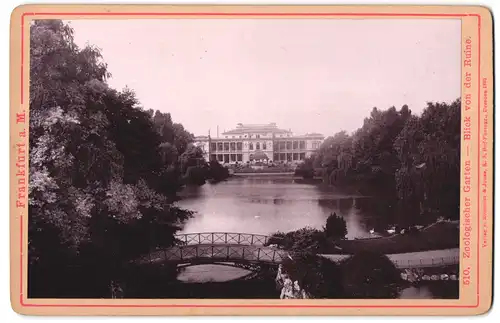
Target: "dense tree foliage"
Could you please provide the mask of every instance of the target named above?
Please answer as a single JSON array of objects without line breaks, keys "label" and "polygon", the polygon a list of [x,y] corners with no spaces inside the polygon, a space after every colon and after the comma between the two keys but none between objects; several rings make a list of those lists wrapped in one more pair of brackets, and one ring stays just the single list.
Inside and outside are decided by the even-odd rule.
[{"label": "dense tree foliage", "polygon": [[395,222],[406,225],[436,220],[439,217],[458,219],[459,215],[460,123],[460,100],[449,103],[429,103],[420,116],[413,115],[407,106],[403,106],[399,111],[393,107],[384,111],[374,108],[369,117],[365,119],[363,125],[351,135],[343,131],[325,140],[318,152],[304,163],[296,174],[310,178],[319,167],[323,172],[324,180],[332,185],[356,187],[361,193],[373,196],[381,202],[377,213],[385,213],[388,217],[395,216]]},{"label": "dense tree foliage", "polygon": [[405,126],[395,140],[394,147],[401,165],[395,175],[398,195],[402,210],[408,217],[404,219],[410,223],[415,217],[420,216],[435,218],[440,217],[454,219],[459,219],[460,155],[460,101],[456,100],[451,104],[437,103],[429,104],[420,117],[413,117],[409,119]]},{"label": "dense tree foliage", "polygon": [[177,155],[182,155],[193,141],[194,139],[194,135],[186,130],[184,129],[183,125],[178,123],[174,123],[170,114],[171,113],[163,113],[159,111],[153,112],[153,110],[149,110],[148,114],[153,118],[154,128],[160,135],[162,143],[168,143],[172,144],[175,149]]},{"label": "dense tree foliage", "polygon": [[121,266],[127,261],[157,246],[171,246],[174,242],[174,234],[179,224],[190,216],[190,212],[172,206],[173,193],[178,189],[179,181],[169,167],[175,159],[166,143],[171,143],[181,155],[187,147],[188,136],[181,125],[173,124],[173,140],[164,140],[166,135],[159,135],[156,123],[149,113],[140,109],[133,92],[127,89],[121,92],[111,89],[105,81],[109,75],[98,49],[90,46],[80,49],[75,45],[71,28],[58,20],[35,20],[31,26],[30,67],[30,126],[29,245],[30,297],[108,297],[110,281],[119,279]]},{"label": "dense tree foliage", "polygon": [[203,156],[203,151],[198,147],[193,145],[189,145],[185,151],[179,156],[179,161],[182,173],[185,174],[188,168],[190,167],[194,167],[205,166],[206,163]]}]

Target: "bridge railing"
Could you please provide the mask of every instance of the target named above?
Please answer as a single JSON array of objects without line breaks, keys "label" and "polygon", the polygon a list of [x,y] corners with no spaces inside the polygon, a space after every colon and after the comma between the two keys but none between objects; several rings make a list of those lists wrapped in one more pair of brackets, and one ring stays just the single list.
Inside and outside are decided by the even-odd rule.
[{"label": "bridge railing", "polygon": [[255,234],[239,233],[217,232],[208,232],[204,233],[197,233],[177,234],[175,237],[185,245],[215,244],[226,244],[251,245],[264,246],[269,242],[270,236]]},{"label": "bridge railing", "polygon": [[399,268],[420,268],[437,267],[453,265],[459,264],[460,260],[459,256],[449,256],[447,257],[438,257],[418,259],[403,259],[405,260],[397,259],[391,259],[395,265]]},{"label": "bridge railing", "polygon": [[185,245],[183,246],[176,246],[171,248],[153,251],[148,256],[141,258],[142,262],[148,262],[152,263],[166,261],[179,263],[201,261],[205,260],[216,261],[230,261],[245,262],[279,264],[288,255],[285,251],[278,249],[260,246],[230,245]]},{"label": "bridge railing", "polygon": [[[458,255],[449,256],[441,257],[429,257],[411,258],[401,259],[401,257],[397,255],[388,255],[389,259],[393,262],[396,267],[400,269],[440,267],[445,266],[456,265],[460,263],[460,259]],[[339,254],[331,255],[324,254],[320,256],[323,256],[327,258],[338,262],[350,257],[350,255]]]}]

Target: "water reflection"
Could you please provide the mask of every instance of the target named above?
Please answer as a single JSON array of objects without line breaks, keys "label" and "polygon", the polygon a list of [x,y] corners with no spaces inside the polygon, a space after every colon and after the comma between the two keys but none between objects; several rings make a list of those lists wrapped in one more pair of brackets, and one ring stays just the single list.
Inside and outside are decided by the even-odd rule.
[{"label": "water reflection", "polygon": [[307,226],[320,229],[324,226],[328,215],[334,212],[344,217],[348,226],[348,239],[363,238],[372,236],[369,231],[375,227],[385,228],[387,224],[375,210],[372,199],[364,197],[338,189],[318,184],[297,183],[291,178],[232,178],[227,181],[215,184],[206,184],[200,187],[190,187],[181,192],[182,201],[177,202],[179,206],[195,211],[196,215],[186,223],[183,232],[205,232],[210,231],[243,232],[262,234],[270,234],[277,231],[289,231],[299,229]]},{"label": "water reflection", "polygon": [[459,298],[459,284],[455,281],[439,281],[435,282],[430,282],[426,284],[423,284],[406,288],[401,291],[399,298],[404,299],[455,299]]},{"label": "water reflection", "polygon": [[[346,220],[349,239],[372,237],[371,229],[382,232],[394,221],[391,206],[382,200],[362,196],[336,188],[329,187],[316,183],[294,182],[293,178],[233,178],[225,182],[186,188],[180,194],[182,198],[177,204],[182,207],[195,211],[195,216],[186,223],[183,229],[184,233],[195,232],[240,232],[262,234],[269,234],[279,231],[285,232],[302,228],[306,226],[319,229],[323,227],[329,214],[335,212]],[[178,278],[184,281],[227,281],[246,275],[247,270],[213,265],[188,267]],[[458,284],[452,283],[435,283],[428,286],[408,287],[401,292],[400,298],[458,298]]]},{"label": "water reflection", "polygon": [[428,299],[433,298],[433,296],[428,287],[424,286],[422,287],[409,287],[401,291],[400,296],[399,298],[404,299]]}]

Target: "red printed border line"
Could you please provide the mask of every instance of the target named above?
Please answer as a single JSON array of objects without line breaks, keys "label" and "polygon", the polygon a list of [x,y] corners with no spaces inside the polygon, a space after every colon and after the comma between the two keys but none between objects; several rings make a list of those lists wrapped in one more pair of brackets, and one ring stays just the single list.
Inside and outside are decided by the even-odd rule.
[{"label": "red printed border line", "polygon": [[[118,12],[33,12],[22,14],[21,19],[21,91],[21,106],[24,102],[24,28],[26,16],[153,16],[231,17],[281,17],[285,16],[294,17],[444,17],[448,18],[477,17],[478,21],[478,108],[478,146],[479,150],[481,127],[480,121],[481,105],[481,73],[480,69],[481,51],[481,18],[480,14],[413,13],[313,13],[265,13],[239,12],[233,13],[223,12],[219,13],[213,12],[139,12],[132,13]],[[60,307],[105,308],[478,308],[480,303],[479,288],[480,279],[480,205],[479,201],[481,184],[480,173],[480,155],[478,151],[477,161],[478,165],[477,220],[477,291],[476,304],[472,305],[364,305],[299,305],[235,304],[111,304],[37,304],[25,302],[23,286],[23,215],[20,216],[20,305],[26,307]]]}]

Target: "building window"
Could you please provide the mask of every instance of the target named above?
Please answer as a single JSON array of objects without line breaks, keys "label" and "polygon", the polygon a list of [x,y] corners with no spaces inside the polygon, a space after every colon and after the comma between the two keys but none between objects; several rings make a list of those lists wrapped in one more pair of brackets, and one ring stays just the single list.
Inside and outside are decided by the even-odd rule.
[{"label": "building window", "polygon": [[279,144],[279,150],[285,150],[286,143],[284,141],[280,141]]},{"label": "building window", "polygon": [[224,151],[229,151],[229,144],[230,143],[226,142],[224,144]]},{"label": "building window", "polygon": [[300,153],[299,156],[300,161],[301,160],[305,160],[305,153]]},{"label": "building window", "polygon": [[260,138],[260,134],[258,134],[257,133],[256,138]]},{"label": "building window", "polygon": [[298,153],[293,153],[293,160],[296,161],[300,158],[299,157]]},{"label": "building window", "polygon": [[223,161],[223,155],[222,154],[218,154],[217,157],[218,161],[221,162]]},{"label": "building window", "polygon": [[229,162],[229,154],[225,154],[224,157],[224,162],[227,163]]},{"label": "building window", "polygon": [[266,142],[263,142],[262,147],[263,150],[266,150],[267,149]]},{"label": "building window", "polygon": [[274,161],[279,161],[280,160],[279,155],[278,153],[274,153]]},{"label": "building window", "polygon": [[279,157],[280,161],[285,161],[286,159],[286,155],[287,154],[283,153],[278,154],[281,155]]},{"label": "building window", "polygon": [[287,161],[292,161],[292,153],[287,153],[286,156]]},{"label": "building window", "polygon": [[292,149],[292,142],[288,141],[286,143],[286,149],[288,150]]},{"label": "building window", "polygon": [[228,136],[225,136],[225,138],[228,138]]},{"label": "building window", "polygon": [[241,134],[239,137],[240,138],[242,138]]},{"label": "building window", "polygon": [[237,161],[240,162],[242,161],[242,154],[237,154]]},{"label": "building window", "polygon": [[230,145],[230,150],[232,151],[236,150],[236,143],[235,142],[231,142]]},{"label": "building window", "polygon": [[253,143],[249,143],[249,150],[253,150]]},{"label": "building window", "polygon": [[260,150],[260,144],[258,141],[256,144],[256,150]]},{"label": "building window", "polygon": [[236,160],[236,154],[232,154],[230,155],[231,161],[231,162],[235,162]]},{"label": "building window", "polygon": [[216,151],[217,149],[217,144],[215,143],[211,143],[211,149],[212,151]]},{"label": "building window", "polygon": [[293,149],[298,149],[298,141],[293,141]]},{"label": "building window", "polygon": [[219,142],[218,144],[217,142],[217,151],[223,151],[223,143]]},{"label": "building window", "polygon": [[247,135],[244,135],[245,138],[247,138]]},{"label": "building window", "polygon": [[243,150],[242,149],[242,142],[237,142],[236,145],[236,149],[239,151]]},{"label": "building window", "polygon": [[305,149],[305,141],[300,141],[299,144],[299,148],[301,149]]},{"label": "building window", "polygon": [[216,160],[217,159],[216,154],[211,154],[210,159],[210,161]]}]

